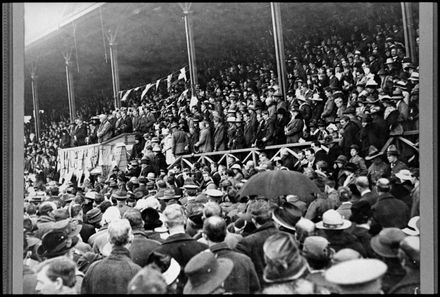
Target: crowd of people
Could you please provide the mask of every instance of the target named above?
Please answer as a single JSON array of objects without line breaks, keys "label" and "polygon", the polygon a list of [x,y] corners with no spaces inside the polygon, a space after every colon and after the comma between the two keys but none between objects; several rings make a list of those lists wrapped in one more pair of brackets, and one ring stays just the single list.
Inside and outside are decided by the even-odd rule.
[{"label": "crowd of people", "polygon": [[[270,64],[257,60],[208,71],[211,78],[204,87],[197,86],[198,104],[191,106],[191,95],[180,97],[181,84],[167,97],[157,93],[142,100],[132,97],[119,109],[93,116],[87,123],[81,116],[72,123],[61,122],[45,125],[38,142],[29,129],[25,134],[24,293],[63,294],[239,294],[420,293],[420,253],[419,168],[417,160],[401,153],[403,148],[395,143],[382,150],[390,136],[418,129],[418,66],[406,57],[400,34],[394,31],[395,27],[377,25],[374,32],[362,32],[356,26],[348,37],[332,31],[329,38],[308,40],[289,55],[287,62],[288,83],[286,95],[278,88],[276,75]],[[122,133],[136,133],[127,169],[113,168],[108,177],[96,172],[80,184],[70,180],[60,184],[57,162],[57,149],[103,142]],[[300,196],[287,194],[274,200],[260,195],[242,197],[240,190],[252,176],[266,170],[292,170],[306,175],[321,190],[310,203]],[[244,163],[228,158],[228,165],[196,162],[191,169],[174,164],[176,157],[187,154],[231,150],[258,147],[258,160]],[[311,147],[292,152],[285,147],[273,161],[264,149],[268,145],[296,143],[310,141]]]}]

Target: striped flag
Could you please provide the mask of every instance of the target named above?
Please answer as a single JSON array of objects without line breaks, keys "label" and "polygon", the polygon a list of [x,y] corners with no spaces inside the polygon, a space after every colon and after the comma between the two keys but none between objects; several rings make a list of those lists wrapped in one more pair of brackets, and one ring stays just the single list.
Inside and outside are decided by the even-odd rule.
[{"label": "striped flag", "polygon": [[186,81],[187,81],[186,73],[185,68],[184,66],[180,71],[180,73],[178,77],[178,80],[183,79]]},{"label": "striped flag", "polygon": [[122,101],[128,100],[127,99],[128,95],[130,94],[133,89],[131,89],[126,92],[121,100]]},{"label": "striped flag", "polygon": [[179,97],[178,102],[185,101],[186,96],[189,90],[187,89],[183,91]]}]

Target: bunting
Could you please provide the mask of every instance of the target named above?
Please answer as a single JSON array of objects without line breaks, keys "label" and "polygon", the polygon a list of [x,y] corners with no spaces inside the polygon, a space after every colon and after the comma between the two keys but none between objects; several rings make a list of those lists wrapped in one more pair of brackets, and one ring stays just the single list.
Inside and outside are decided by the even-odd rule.
[{"label": "bunting", "polygon": [[141,99],[140,97],[141,101],[142,99],[146,94],[148,91],[152,86],[153,85],[149,83],[149,85],[148,83],[141,95]]},{"label": "bunting", "polygon": [[187,89],[183,91],[179,97],[178,102],[184,101],[189,90]]},{"label": "bunting", "polygon": [[161,80],[159,78],[156,82],[156,91],[157,91]]},{"label": "bunting", "polygon": [[198,104],[198,100],[196,96],[192,95],[190,103],[190,108],[191,108],[196,105]]},{"label": "bunting", "polygon": [[122,98],[121,101],[123,101],[127,100],[128,95],[130,94],[133,89],[131,89],[127,91]]},{"label": "bunting", "polygon": [[186,82],[187,80],[185,68],[184,66],[181,70],[180,68],[180,73],[178,77],[178,80],[184,79]]},{"label": "bunting", "polygon": [[172,74],[170,74],[169,76],[168,74],[167,81],[167,90],[169,90],[171,86],[171,84]]}]

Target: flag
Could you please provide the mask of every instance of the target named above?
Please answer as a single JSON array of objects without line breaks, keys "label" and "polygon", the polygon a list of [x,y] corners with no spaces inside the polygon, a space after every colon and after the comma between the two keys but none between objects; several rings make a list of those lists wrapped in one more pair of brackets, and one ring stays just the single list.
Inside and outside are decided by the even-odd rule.
[{"label": "flag", "polygon": [[187,93],[188,93],[188,89],[187,89],[183,91],[179,97],[178,102],[184,101]]},{"label": "flag", "polygon": [[190,107],[192,107],[198,104],[198,100],[196,96],[192,95],[190,103]]},{"label": "flag", "polygon": [[180,71],[180,73],[178,77],[178,80],[183,79],[186,81],[187,81],[186,73],[185,68],[184,66]]},{"label": "flag", "polygon": [[150,84],[147,84],[143,92],[142,91],[141,98],[139,99],[143,100],[142,99],[148,91],[152,86],[152,84],[148,83]]},{"label": "flag", "polygon": [[169,90],[171,86],[171,84],[172,74],[171,74],[167,76],[167,89]]},{"label": "flag", "polygon": [[156,91],[158,88],[160,83],[160,79],[158,79],[156,83]]},{"label": "flag", "polygon": [[138,87],[134,89],[134,91],[138,91],[141,87]]},{"label": "flag", "polygon": [[126,92],[121,100],[122,101],[128,100],[127,99],[128,95],[130,94],[133,89],[131,89]]}]

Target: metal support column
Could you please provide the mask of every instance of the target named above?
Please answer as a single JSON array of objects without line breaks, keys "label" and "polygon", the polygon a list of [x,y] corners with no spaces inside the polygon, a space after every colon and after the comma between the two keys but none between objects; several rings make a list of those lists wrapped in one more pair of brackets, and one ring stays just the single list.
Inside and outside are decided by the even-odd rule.
[{"label": "metal support column", "polygon": [[181,5],[184,14],[185,28],[186,38],[187,42],[188,62],[190,75],[191,91],[191,96],[195,96],[196,94],[195,88],[198,82],[197,77],[197,68],[196,68],[194,44],[192,29],[191,20],[189,16],[191,13],[190,9],[191,3],[186,3],[183,5]]},{"label": "metal support column", "polygon": [[40,139],[40,117],[39,106],[38,93],[37,80],[36,69],[35,64],[32,65],[31,76],[32,89],[33,105],[34,116],[35,134],[36,140],[39,141]]},{"label": "metal support column", "polygon": [[113,93],[115,110],[116,109],[121,107],[121,103],[119,95],[120,86],[119,75],[118,63],[117,54],[117,43],[115,42],[116,38],[116,34],[111,34],[111,32],[110,31],[109,38],[110,55],[111,65],[112,79]]},{"label": "metal support column", "polygon": [[416,39],[415,32],[411,2],[401,2],[402,18],[404,33],[405,48],[406,52],[406,56],[410,57],[412,62],[418,64],[418,58],[416,54]]},{"label": "metal support column", "polygon": [[73,80],[73,76],[71,70],[71,50],[67,50],[63,55],[65,60],[66,74],[67,87],[68,97],[69,106],[70,122],[74,122],[76,114],[75,103],[75,97]]},{"label": "metal support column", "polygon": [[286,72],[285,55],[284,46],[282,25],[281,18],[280,3],[270,2],[271,8],[273,28],[274,41],[275,47],[277,67],[278,81],[280,89],[284,97],[286,95],[287,79]]}]

